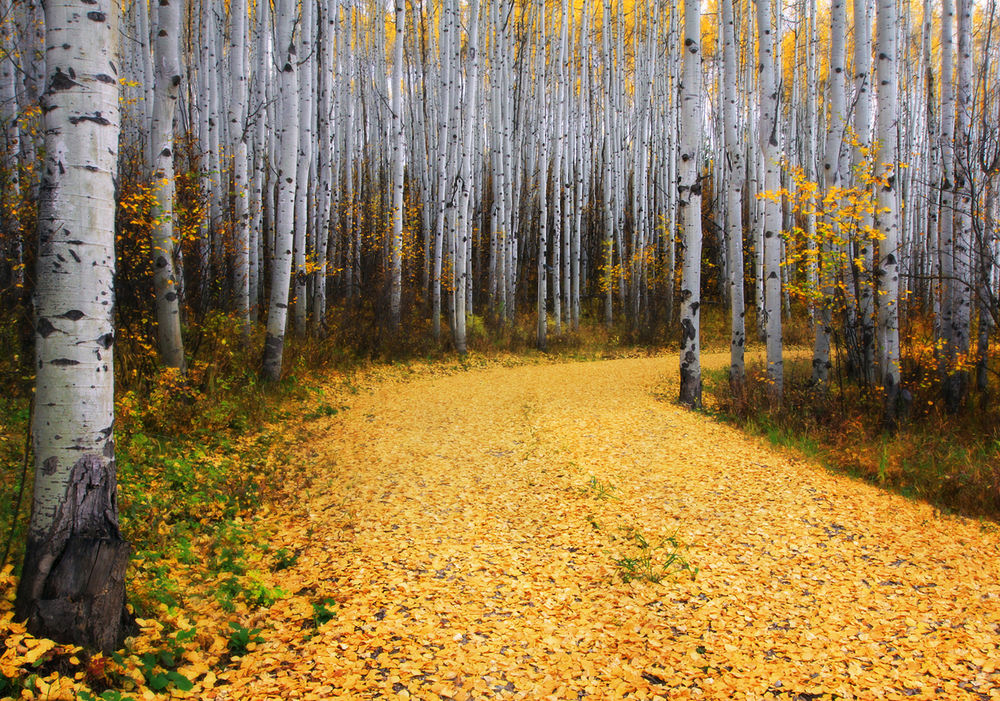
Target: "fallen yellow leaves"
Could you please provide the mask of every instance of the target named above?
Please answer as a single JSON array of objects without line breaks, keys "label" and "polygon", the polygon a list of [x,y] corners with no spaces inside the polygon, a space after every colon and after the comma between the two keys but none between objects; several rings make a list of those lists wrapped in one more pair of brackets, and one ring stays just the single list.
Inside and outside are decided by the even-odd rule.
[{"label": "fallen yellow leaves", "polygon": [[[201,602],[179,629],[198,626],[178,670],[196,682],[188,697],[215,699],[566,699],[990,698],[1000,687],[1000,572],[997,533],[964,519],[939,517],[931,509],[771,450],[758,442],[654,396],[673,393],[675,359],[664,358],[442,372],[438,367],[383,369],[352,381],[351,411],[297,425],[303,444],[288,460],[314,479],[301,504],[269,514],[268,554],[249,558],[259,586],[288,592],[268,606],[236,608],[243,625],[263,630],[229,661],[222,615],[214,602]],[[658,574],[655,545],[673,539],[698,576],[669,570],[659,583],[640,575],[624,583],[620,562]],[[6,646],[19,665],[38,648],[6,621]],[[296,554],[280,571],[266,566],[275,551]],[[345,379],[325,388],[334,400]],[[707,367],[726,363],[718,356],[704,359]]]},{"label": "fallen yellow leaves", "polygon": [[[1000,641],[995,534],[981,532],[973,522],[935,517],[932,510],[775,453],[728,428],[653,398],[674,364],[668,360],[632,359],[605,363],[490,369],[464,374],[390,373],[363,385],[349,415],[317,426],[304,464],[319,475],[305,521],[283,521],[274,546],[302,551],[298,563],[279,580],[294,595],[274,606],[261,649],[241,659],[239,668],[223,674],[226,698],[278,697],[330,686],[331,697],[374,698],[674,698],[957,698],[991,692],[1000,682],[992,663]],[[698,577],[623,583],[614,562],[635,531],[651,544],[676,535]],[[314,602],[328,596],[337,600],[336,617],[304,634]]]}]

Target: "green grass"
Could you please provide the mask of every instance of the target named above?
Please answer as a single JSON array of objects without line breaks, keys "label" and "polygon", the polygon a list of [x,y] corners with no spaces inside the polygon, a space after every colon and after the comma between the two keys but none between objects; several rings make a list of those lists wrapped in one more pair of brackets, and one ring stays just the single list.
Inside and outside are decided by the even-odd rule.
[{"label": "green grass", "polygon": [[651,542],[637,529],[626,529],[624,552],[613,561],[619,576],[625,584],[637,580],[653,583],[658,583],[665,580],[673,579],[683,574],[687,575],[694,580],[699,570],[688,562],[683,552],[683,546],[674,534]]},{"label": "green grass", "polygon": [[767,399],[762,367],[750,367],[744,397],[732,397],[726,372],[705,373],[706,396],[712,415],[768,440],[774,446],[796,452],[821,463],[829,469],[855,476],[906,496],[927,501],[943,511],[992,520],[1000,519],[1000,417],[995,409],[950,415],[943,411],[931,385],[915,391],[913,415],[894,432],[883,430],[881,396],[874,390],[866,391],[848,383],[832,383],[828,394],[817,394],[809,385],[811,366],[809,360],[785,361],[785,392],[782,407],[773,408]]}]

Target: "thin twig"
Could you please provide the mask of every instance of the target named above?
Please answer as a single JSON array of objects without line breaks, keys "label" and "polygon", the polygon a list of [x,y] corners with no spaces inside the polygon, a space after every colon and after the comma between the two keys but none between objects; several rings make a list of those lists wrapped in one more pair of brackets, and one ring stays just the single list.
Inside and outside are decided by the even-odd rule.
[{"label": "thin twig", "polygon": [[32,394],[29,401],[29,406],[23,453],[21,480],[14,506],[11,523],[3,554],[0,558],[0,572],[5,567],[12,545],[16,530],[27,478],[28,467],[31,450],[32,424],[34,409],[34,394]]}]

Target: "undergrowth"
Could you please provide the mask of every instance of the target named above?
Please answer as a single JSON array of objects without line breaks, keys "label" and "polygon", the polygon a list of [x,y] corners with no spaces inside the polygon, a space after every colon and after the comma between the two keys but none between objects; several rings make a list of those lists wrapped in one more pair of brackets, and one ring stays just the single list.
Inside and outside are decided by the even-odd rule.
[{"label": "undergrowth", "polygon": [[819,393],[811,385],[811,359],[785,360],[784,399],[780,407],[772,407],[767,397],[767,381],[762,366],[748,365],[748,379],[742,395],[734,396],[729,387],[727,370],[708,372],[704,378],[710,411],[752,433],[764,437],[773,445],[798,451],[834,469],[866,480],[909,497],[927,501],[943,511],[992,520],[1000,519],[1000,418],[995,409],[963,412],[960,416],[946,413],[935,383],[920,380],[919,368],[908,368],[903,387],[912,388],[913,398],[911,411],[895,432],[886,431],[882,422],[883,400],[878,389],[864,389],[835,375],[827,392]]}]

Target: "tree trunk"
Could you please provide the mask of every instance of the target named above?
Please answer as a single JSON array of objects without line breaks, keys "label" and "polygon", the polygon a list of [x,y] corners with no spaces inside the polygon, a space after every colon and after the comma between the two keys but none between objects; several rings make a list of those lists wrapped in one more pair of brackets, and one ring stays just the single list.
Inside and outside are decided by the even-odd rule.
[{"label": "tree trunk", "polygon": [[472,185],[472,160],[474,147],[473,140],[478,110],[479,54],[479,0],[469,0],[468,51],[469,61],[466,82],[466,112],[464,116],[464,128],[460,177],[461,192],[458,207],[458,225],[455,234],[457,238],[456,275],[456,296],[455,343],[456,349],[461,355],[467,352],[466,325],[466,315],[469,300],[467,286],[469,274],[467,252],[471,249],[473,238],[470,204]]},{"label": "tree trunk", "polygon": [[181,330],[178,285],[175,270],[175,249],[177,242],[174,233],[174,218],[173,201],[175,192],[173,123],[181,78],[179,55],[180,0],[161,0],[157,9],[157,36],[155,44],[156,64],[156,79],[151,138],[154,158],[153,193],[158,204],[152,235],[153,280],[154,286],[159,350],[162,362],[168,367],[184,370],[185,362]]},{"label": "tree trunk", "polygon": [[392,331],[398,331],[400,323],[400,310],[402,290],[402,247],[404,178],[405,156],[405,139],[403,125],[402,103],[403,79],[403,46],[405,35],[405,0],[395,0],[395,31],[392,80],[391,84],[393,153],[392,174],[392,239],[390,243],[391,261],[390,324]]},{"label": "tree trunk", "polygon": [[878,130],[877,177],[879,185],[875,223],[882,236],[879,246],[879,318],[880,364],[885,404],[885,420],[891,428],[898,420],[900,392],[899,298],[899,217],[895,190],[896,184],[898,100],[896,23],[897,17],[896,0],[879,0],[877,19],[878,60],[877,65],[878,88],[877,92],[878,102],[877,125]]},{"label": "tree trunk", "polygon": [[277,172],[278,192],[275,243],[272,270],[270,300],[262,368],[263,377],[271,382],[280,379],[291,279],[294,210],[296,185],[296,155],[298,143],[298,83],[296,50],[293,34],[296,21],[294,0],[279,0],[275,16],[277,43],[276,54],[279,60],[280,123]]},{"label": "tree trunk", "polygon": [[115,184],[120,123],[117,64],[118,4],[112,0],[49,0],[45,7],[48,88],[43,98],[45,155],[40,192],[35,331],[36,353],[36,408],[33,425],[35,468],[34,498],[24,563],[16,601],[16,617],[27,620],[30,633],[109,652],[121,645],[130,623],[125,607],[125,573],[131,548],[119,534],[114,443],[113,313],[115,258]]},{"label": "tree trunk", "polygon": [[744,176],[743,147],[739,140],[737,128],[738,70],[736,55],[736,45],[737,39],[733,14],[733,0],[722,0],[722,20],[725,88],[724,101],[724,118],[727,180],[726,187],[726,219],[729,260],[729,281],[731,316],[731,345],[730,386],[735,393],[741,391],[745,377],[745,366],[744,361],[745,337],[744,264],[742,242],[743,232],[742,209],[742,195]]},{"label": "tree trunk", "polygon": [[296,93],[298,98],[298,128],[299,138],[295,180],[293,252],[294,266],[293,292],[295,333],[300,336],[305,335],[308,309],[307,282],[307,229],[310,209],[309,194],[310,179],[309,175],[313,154],[313,80],[314,76],[313,35],[315,24],[313,20],[315,0],[308,0],[301,4],[301,20],[298,27],[299,37],[296,57],[300,63],[295,72],[297,77]]},{"label": "tree trunk", "polygon": [[[829,79],[829,94],[830,112],[823,161],[824,182],[823,191],[829,196],[833,196],[841,184],[841,165],[840,160],[846,123],[845,101],[846,95],[846,10],[844,0],[833,0],[830,15],[831,29]],[[838,217],[834,213],[827,222],[829,238],[819,242],[818,284],[821,300],[817,313],[812,366],[812,384],[817,391],[825,392],[829,384],[830,358],[830,336],[832,328],[833,280],[834,272],[831,268],[831,255],[833,248],[833,241],[839,238]],[[845,256],[850,261],[849,248],[850,244],[845,244]]]},{"label": "tree trunk", "polygon": [[249,199],[249,156],[247,139],[249,135],[246,122],[247,80],[247,68],[244,64],[247,41],[247,0],[231,0],[230,11],[230,70],[232,83],[229,107],[229,134],[233,164],[233,182],[235,209],[234,226],[236,309],[242,322],[244,339],[249,339],[251,327],[251,241]]},{"label": "tree trunk", "polygon": [[24,276],[24,256],[19,209],[21,194],[18,159],[21,147],[20,129],[18,124],[19,108],[17,97],[17,64],[14,58],[14,24],[11,17],[12,8],[11,0],[0,0],[0,254],[7,258],[0,267],[0,289],[9,286],[14,292],[12,306],[18,306],[23,298]]},{"label": "tree trunk", "polygon": [[948,410],[956,413],[965,401],[969,384],[968,370],[959,367],[961,360],[968,355],[970,348],[971,313],[974,270],[972,263],[973,248],[972,215],[973,205],[971,193],[974,186],[969,177],[973,171],[975,159],[972,133],[972,26],[971,17],[972,3],[968,0],[957,0],[957,57],[955,74],[956,96],[956,109],[954,143],[954,212],[944,212],[945,218],[953,218],[953,279],[949,282],[951,305],[951,327],[949,331],[949,373],[945,382],[945,397]]},{"label": "tree trunk", "polygon": [[[757,11],[759,42],[760,127],[758,136],[764,171],[764,192],[768,195],[764,201],[763,255],[764,269],[764,310],[766,329],[766,350],[769,393],[772,402],[780,404],[783,392],[782,330],[781,307],[781,261],[780,208],[778,196],[780,186],[779,110],[779,99],[776,72],[771,4],[770,0],[757,0]],[[781,0],[777,0],[780,14]]]},{"label": "tree trunk", "polygon": [[683,271],[680,294],[681,306],[680,316],[681,334],[680,357],[680,402],[693,408],[701,407],[702,384],[700,362],[700,297],[702,236],[701,219],[701,191],[698,148],[700,138],[703,112],[701,82],[700,0],[684,0],[684,59],[683,78],[681,86],[682,113],[678,199],[684,219]]}]

